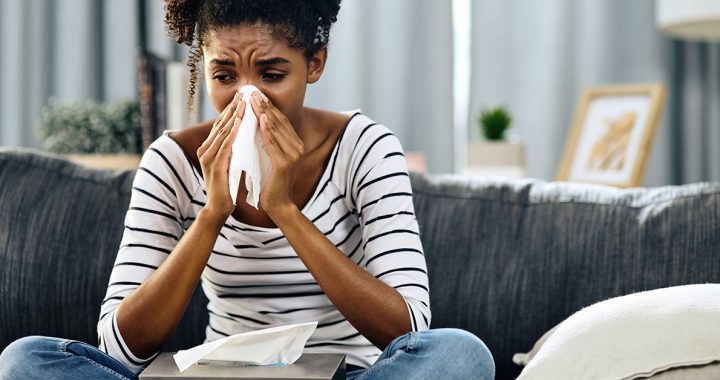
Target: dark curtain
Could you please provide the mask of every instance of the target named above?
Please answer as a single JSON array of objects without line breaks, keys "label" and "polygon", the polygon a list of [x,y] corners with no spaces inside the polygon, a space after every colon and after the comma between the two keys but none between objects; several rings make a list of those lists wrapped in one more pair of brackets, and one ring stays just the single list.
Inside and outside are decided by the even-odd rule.
[{"label": "dark curtain", "polygon": [[705,181],[720,181],[720,44],[695,42],[673,41],[671,51],[671,71],[668,103],[671,133],[670,144],[672,182],[678,184]]}]

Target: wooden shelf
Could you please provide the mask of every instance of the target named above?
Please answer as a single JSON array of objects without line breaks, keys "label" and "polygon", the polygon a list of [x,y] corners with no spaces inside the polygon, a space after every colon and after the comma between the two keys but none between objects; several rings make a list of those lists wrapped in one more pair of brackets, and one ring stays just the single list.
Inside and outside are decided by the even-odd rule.
[{"label": "wooden shelf", "polygon": [[103,169],[113,169],[117,170],[136,169],[139,167],[141,156],[137,154],[71,154],[63,156],[72,162],[89,167]]}]

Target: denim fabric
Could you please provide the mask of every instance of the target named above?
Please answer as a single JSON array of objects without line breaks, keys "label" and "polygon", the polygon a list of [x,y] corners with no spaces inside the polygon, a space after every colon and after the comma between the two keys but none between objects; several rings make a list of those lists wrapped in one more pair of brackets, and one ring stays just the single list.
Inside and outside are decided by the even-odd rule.
[{"label": "denim fabric", "polygon": [[370,368],[353,371],[347,374],[347,380],[385,380],[458,379],[493,380],[495,375],[495,366],[492,355],[483,342],[471,333],[457,329],[437,329],[410,333],[394,339],[386,348],[375,363]]},{"label": "denim fabric", "polygon": [[[472,379],[481,380],[494,378],[495,368],[492,356],[481,340],[470,333],[456,329],[439,329],[406,334],[393,340],[371,368],[358,370],[348,373],[347,380],[422,379]],[[136,379],[135,375],[119,362],[95,348],[86,344],[74,341],[55,338],[34,336],[20,339],[7,347],[0,355],[0,380],[27,379],[74,379],[121,380]]]},{"label": "denim fabric", "polygon": [[13,380],[18,379],[37,380],[62,380],[93,379],[121,380],[136,379],[135,375],[120,362],[93,347],[81,342],[56,338],[36,336],[21,338],[9,345],[0,355],[0,380]]}]

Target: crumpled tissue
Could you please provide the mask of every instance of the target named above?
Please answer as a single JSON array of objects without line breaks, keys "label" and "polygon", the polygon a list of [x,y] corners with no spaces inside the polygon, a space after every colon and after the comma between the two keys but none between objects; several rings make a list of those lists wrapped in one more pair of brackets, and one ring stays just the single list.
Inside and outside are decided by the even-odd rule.
[{"label": "crumpled tissue", "polygon": [[261,190],[271,170],[271,161],[259,131],[259,123],[250,103],[250,94],[259,89],[252,85],[244,85],[239,91],[245,103],[244,115],[241,121],[238,132],[232,146],[232,153],[229,171],[229,189],[233,204],[237,205],[237,195],[241,180],[242,172],[245,172],[245,187],[248,191],[246,202],[257,209]]},{"label": "crumpled tissue", "polygon": [[173,357],[181,373],[196,363],[225,365],[226,366],[281,365],[292,364],[302,355],[305,344],[317,327],[318,321],[275,327],[234,335],[194,347],[190,349],[177,352]]}]

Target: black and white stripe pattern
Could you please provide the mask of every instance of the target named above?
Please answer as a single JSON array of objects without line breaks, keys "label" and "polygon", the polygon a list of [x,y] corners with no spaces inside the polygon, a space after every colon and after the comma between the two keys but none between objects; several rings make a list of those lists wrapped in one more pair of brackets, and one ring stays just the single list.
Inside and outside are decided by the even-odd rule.
[{"label": "black and white stripe pattern", "polygon": [[[429,329],[430,316],[427,272],[412,202],[410,183],[400,142],[388,129],[355,112],[337,143],[317,189],[302,211],[345,255],[380,280],[395,288],[405,299],[413,330]],[[228,335],[274,326],[318,320],[318,328],[308,342],[306,351],[346,353],[348,364],[366,367],[373,363],[380,351],[350,325],[329,300],[278,229],[248,226],[230,217],[223,228],[202,276],[202,286],[208,298],[209,322],[206,331],[208,342]],[[178,146],[168,135],[162,135],[145,154],[135,179],[130,207],[126,216],[124,234],[102,306],[98,326],[100,348],[136,371],[149,359],[137,358],[127,349],[115,323],[115,311],[122,300],[152,274],[165,260],[206,202],[203,180]]]}]

